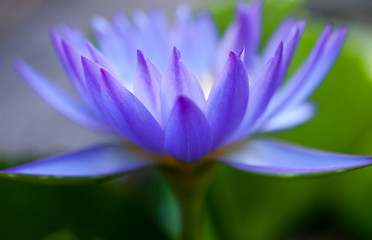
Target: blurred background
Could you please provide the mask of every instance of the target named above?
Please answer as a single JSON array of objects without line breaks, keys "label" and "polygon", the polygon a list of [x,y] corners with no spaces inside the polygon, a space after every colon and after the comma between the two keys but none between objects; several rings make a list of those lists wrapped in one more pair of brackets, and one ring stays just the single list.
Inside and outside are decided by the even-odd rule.
[{"label": "blurred background", "polygon": [[[51,154],[88,145],[105,139],[70,122],[52,109],[25,84],[13,69],[12,62],[17,57],[24,59],[63,87],[71,88],[54,52],[48,36],[48,28],[63,22],[72,23],[89,34],[91,17],[97,14],[108,17],[119,10],[127,14],[139,9],[145,10],[155,6],[161,8],[171,19],[174,8],[182,1],[154,0],[121,1],[117,0],[102,1],[96,0],[61,1],[41,0],[0,0],[0,70],[1,74],[0,97],[0,167],[5,167]],[[250,174],[221,166],[216,173],[207,197],[208,214],[206,239],[362,239],[372,239],[372,169],[368,168],[326,177],[297,179],[281,179]],[[177,235],[179,230],[178,214],[173,198],[157,172],[149,170],[109,183],[86,187],[53,187],[7,182],[0,182],[0,204],[1,209],[0,228],[0,239],[165,239]],[[292,65],[292,69],[299,65],[327,22],[350,25],[350,33],[346,46],[332,71],[312,98],[319,106],[319,114],[315,119],[300,127],[277,135],[276,137],[312,147],[346,153],[372,154],[372,4],[370,0],[311,0],[305,1],[285,0],[281,1],[267,0],[265,4],[264,21],[264,40],[286,14],[308,18],[308,26]],[[221,30],[225,28],[232,18],[233,3],[226,0],[194,0],[189,2],[194,9],[205,8],[211,9]]]}]

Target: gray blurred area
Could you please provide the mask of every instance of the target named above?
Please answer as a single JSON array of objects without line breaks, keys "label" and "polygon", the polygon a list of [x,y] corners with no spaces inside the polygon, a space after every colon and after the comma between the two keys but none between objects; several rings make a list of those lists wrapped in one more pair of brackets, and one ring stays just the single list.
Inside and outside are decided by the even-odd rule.
[{"label": "gray blurred area", "polygon": [[[113,13],[119,11],[129,14],[137,9],[145,10],[154,6],[160,7],[171,17],[176,4],[186,1],[176,0],[138,0],[134,1],[106,0],[59,0],[0,0],[0,98],[0,154],[48,153],[77,148],[105,140],[104,138],[71,122],[52,109],[31,90],[16,73],[12,66],[13,59],[17,57],[22,58],[66,89],[71,89],[67,77],[63,71],[53,50],[49,39],[48,32],[49,27],[64,22],[75,24],[86,32],[90,32],[90,20],[96,13],[108,17]],[[339,17],[351,18],[366,21],[371,21],[371,0],[344,1],[336,0],[310,0],[307,5],[310,10],[317,14],[326,14]],[[188,2],[197,7],[211,5],[213,0],[193,0]]]},{"label": "gray blurred area", "polygon": [[372,23],[372,0],[307,0],[306,4],[309,11],[316,15],[320,15],[324,16],[340,18],[349,21],[357,21],[367,23]]}]

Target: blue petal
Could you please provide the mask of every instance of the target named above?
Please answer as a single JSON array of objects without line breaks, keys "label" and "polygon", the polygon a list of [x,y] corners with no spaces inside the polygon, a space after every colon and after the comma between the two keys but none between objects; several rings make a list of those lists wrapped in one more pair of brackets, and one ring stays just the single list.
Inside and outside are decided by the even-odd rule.
[{"label": "blue petal", "polygon": [[306,26],[306,22],[305,20],[301,20],[292,28],[288,35],[283,42],[284,43],[283,56],[283,60],[282,60],[279,74],[276,87],[279,87],[286,75],[293,57],[296,50],[301,37],[302,36]]},{"label": "blue petal", "polygon": [[342,47],[346,37],[347,31],[346,27],[340,27],[331,34],[332,26],[328,25],[324,30],[318,40],[305,62],[277,93],[270,104],[268,110],[265,114],[264,121],[274,116],[280,112],[300,104],[308,98],[324,78],[335,61]]},{"label": "blue petal", "polygon": [[211,130],[208,122],[206,118],[199,108],[195,104],[195,103],[186,97],[179,97],[176,101],[175,105],[168,120],[165,131],[165,148],[167,152],[177,159],[186,162],[194,162],[202,158],[205,154],[209,152],[211,144]]},{"label": "blue petal", "polygon": [[264,47],[263,52],[262,54],[264,59],[269,59],[275,52],[279,43],[283,41],[288,37],[291,30],[292,30],[296,23],[296,19],[293,17],[288,17],[281,22],[281,23],[275,30],[267,41],[267,42]]},{"label": "blue petal", "polygon": [[86,127],[91,128],[98,131],[109,132],[111,131],[108,128],[102,121],[99,116],[97,116],[94,114],[85,106],[76,101],[73,97],[63,91],[35,70],[19,59],[15,64],[17,70],[23,78],[31,87],[36,92],[47,102],[54,108],[65,116],[73,121]]},{"label": "blue petal", "polygon": [[126,84],[127,88],[131,86],[135,71],[136,54],[135,53],[136,49],[134,48],[133,43],[132,35],[130,34],[123,35],[106,20],[102,17],[97,16],[92,20],[92,24],[95,34],[99,48],[103,53],[109,60],[117,71],[120,76],[122,81]]},{"label": "blue petal", "polygon": [[217,160],[233,167],[246,171],[265,174],[276,175],[294,175],[301,174],[320,173],[336,171],[365,166],[372,164],[372,156],[366,156],[339,154],[311,149],[293,145],[279,141],[264,139],[257,140],[252,140],[240,145],[235,149],[223,155],[217,157]]},{"label": "blue petal", "polygon": [[149,151],[159,153],[163,151],[164,137],[163,131],[158,123],[155,119],[142,103],[128,90],[121,83],[105,70],[103,69],[97,64],[83,57],[82,60],[86,76],[89,89],[98,108],[106,119],[115,128],[123,135],[143,148]]},{"label": "blue petal", "polygon": [[246,133],[253,125],[256,120],[261,116],[270,100],[276,89],[276,82],[280,68],[282,58],[283,48],[282,42],[277,49],[275,56],[271,59],[269,61],[255,79],[252,80],[250,85],[249,104],[241,127],[239,132]]},{"label": "blue petal", "polygon": [[72,84],[81,98],[85,101],[85,103],[89,105],[89,99],[86,94],[85,80],[84,77],[80,61],[81,54],[73,47],[66,43],[66,41],[62,39],[55,29],[51,28],[50,30],[50,34],[54,47],[65,70],[69,77]]},{"label": "blue petal", "polygon": [[165,124],[173,107],[176,101],[179,96],[185,96],[189,98],[194,101],[197,106],[202,109],[205,103],[205,99],[203,91],[197,79],[193,73],[188,66],[184,62],[180,60],[181,55],[177,48],[174,47],[169,62],[163,75],[160,95],[161,97],[162,119]]},{"label": "blue petal", "polygon": [[[88,41],[86,41],[86,45],[90,59],[91,59],[95,62],[100,65],[114,75],[118,76],[118,75],[109,61],[99,50]],[[81,58],[79,58],[79,63],[81,66]]]},{"label": "blue petal", "polygon": [[133,85],[133,92],[137,97],[146,107],[152,114],[159,123],[161,122],[160,105],[160,88],[162,75],[161,74],[148,58],[144,56],[142,52],[139,49],[137,52],[137,65],[136,74]]},{"label": "blue petal", "polygon": [[218,54],[218,58],[220,62],[217,63],[217,65],[222,67],[230,51],[238,52],[244,47],[246,48],[245,55],[245,64],[249,69],[253,62],[254,58],[258,52],[261,38],[262,5],[262,1],[255,1],[249,4],[247,3],[238,3],[236,10],[236,18],[226,31],[223,38],[222,37],[220,48]]},{"label": "blue petal", "polygon": [[83,53],[86,53],[85,45],[85,41],[88,39],[87,36],[78,29],[77,27],[70,24],[60,24],[57,28],[62,38],[66,40],[75,46],[78,50],[79,51]]},{"label": "blue petal", "polygon": [[206,13],[199,13],[194,19],[192,16],[191,11],[188,5],[180,5],[177,10],[175,23],[172,29],[171,41],[173,45],[178,47],[182,53],[185,60],[189,65],[193,72],[199,75],[205,74],[211,68],[214,63],[215,51],[218,40],[218,34],[212,17]]},{"label": "blue petal", "polygon": [[280,131],[295,127],[304,123],[312,119],[316,115],[317,111],[316,107],[313,103],[307,102],[295,107],[287,109],[279,114],[275,115],[273,118],[269,119],[265,125],[259,131],[268,132]]},{"label": "blue petal", "polygon": [[[302,68],[307,70],[300,69],[299,71],[305,71],[308,73],[304,77],[301,86],[291,97],[287,105],[296,105],[306,100],[315,90],[328,73],[335,62],[345,42],[348,30],[345,26],[341,26],[332,33],[325,45],[320,57],[316,61],[311,67],[307,66]],[[300,81],[302,80],[297,79],[295,80],[296,77],[301,78],[301,77],[295,75],[293,81]]]},{"label": "blue petal", "polygon": [[154,65],[163,70],[167,63],[168,57],[171,51],[171,47],[169,44],[167,28],[166,22],[164,14],[160,11],[156,10],[152,10],[148,15],[142,11],[138,11],[133,14],[133,23],[137,30],[136,35],[137,33],[135,44],[136,49],[140,49],[153,61]]},{"label": "blue petal", "polygon": [[216,80],[212,88],[206,104],[204,110],[203,110],[211,126],[213,135],[213,147],[219,147],[222,143],[223,145],[239,126],[243,118],[247,108],[249,91],[248,77],[243,63],[235,53],[231,52],[227,63],[223,71]]},{"label": "blue petal", "polygon": [[0,178],[30,182],[69,184],[88,183],[93,182],[107,178],[112,178],[132,171],[144,167],[157,164],[148,155],[132,150],[130,146],[122,146],[111,144],[105,144],[69,153],[62,154],[3,170],[0,170]]}]

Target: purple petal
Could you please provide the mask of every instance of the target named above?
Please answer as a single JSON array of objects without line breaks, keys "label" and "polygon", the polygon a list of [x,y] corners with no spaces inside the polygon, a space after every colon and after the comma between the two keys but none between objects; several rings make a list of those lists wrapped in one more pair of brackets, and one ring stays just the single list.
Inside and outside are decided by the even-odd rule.
[{"label": "purple petal", "polygon": [[51,81],[47,79],[32,68],[22,61],[19,60],[15,62],[15,67],[22,77],[31,87],[36,92],[47,102],[54,108],[68,118],[86,127],[99,131],[109,132],[107,127],[98,116],[94,115],[87,107],[79,103],[75,100],[68,94],[57,87]]},{"label": "purple petal", "polygon": [[212,64],[214,64],[215,58],[215,52],[217,47],[218,39],[218,34],[214,20],[211,15],[205,12],[197,14],[194,24],[194,42],[195,50],[197,51],[194,55],[187,58],[185,55],[185,60],[190,63],[193,62],[194,67],[196,71],[201,74],[205,73],[205,71],[212,67]]},{"label": "purple petal", "polygon": [[206,115],[212,129],[213,135],[213,148],[217,147],[226,142],[227,138],[231,136],[240,124],[243,118],[247,108],[249,91],[248,77],[243,63],[235,53],[231,52],[227,63],[223,71],[216,80],[212,88],[204,109],[205,116]]},{"label": "purple petal", "polygon": [[324,30],[318,40],[305,62],[274,97],[270,105],[265,118],[266,120],[283,110],[300,104],[307,99],[321,82],[335,61],[342,47],[346,37],[347,31],[346,27],[340,27],[331,34],[332,28],[329,24]]},{"label": "purple petal", "polygon": [[241,132],[245,132],[248,131],[250,126],[253,126],[253,124],[259,117],[263,113],[265,109],[276,89],[276,81],[278,77],[277,75],[279,71],[282,58],[283,48],[283,43],[281,43],[277,49],[275,56],[271,59],[269,61],[264,68],[258,75],[251,83],[250,86],[249,103],[241,128]]},{"label": "purple petal", "polygon": [[161,99],[162,115],[163,121],[165,124],[176,101],[179,96],[184,96],[190,98],[201,110],[205,103],[205,99],[203,91],[197,79],[193,73],[188,66],[184,62],[180,60],[181,55],[177,48],[174,47],[169,62],[163,75],[162,83],[161,88]]},{"label": "purple petal", "polygon": [[154,65],[163,70],[167,63],[168,57],[171,51],[171,47],[169,44],[168,36],[167,27],[164,14],[160,11],[156,10],[152,10],[149,15],[142,11],[138,11],[133,14],[133,22],[136,28],[138,35],[135,42],[137,49],[140,49],[153,61]]},{"label": "purple petal", "polygon": [[[81,52],[80,52],[74,47],[68,43],[66,41],[62,40],[62,45],[65,56],[70,68],[74,72],[76,79],[75,77],[76,83],[76,87],[78,91],[80,96],[84,101],[89,108],[98,115],[99,115],[95,106],[94,105],[94,101],[89,94],[82,64],[81,60],[82,54]],[[102,59],[99,59],[101,64],[105,64]],[[95,56],[92,58],[95,59],[94,57],[98,58],[99,57]]]},{"label": "purple petal", "polygon": [[[100,65],[114,75],[117,75],[111,64],[107,58],[94,46],[88,41],[86,41],[86,45],[90,58],[95,62]],[[79,58],[80,64],[81,66],[81,58]]]},{"label": "purple petal", "polygon": [[61,34],[62,38],[66,40],[75,46],[78,50],[79,51],[83,53],[86,53],[85,42],[88,38],[75,26],[68,24],[62,24],[58,26],[58,32]]},{"label": "purple petal", "polygon": [[183,54],[183,58],[189,65],[193,72],[199,75],[205,74],[211,68],[214,63],[215,51],[218,39],[218,34],[213,20],[211,16],[204,12],[200,13],[193,19],[189,6],[181,5],[178,9],[175,23],[172,30],[171,41],[173,45],[178,47]]},{"label": "purple petal", "polygon": [[99,48],[108,59],[113,66],[118,72],[122,80],[128,87],[131,86],[134,77],[135,71],[135,62],[136,58],[135,49],[132,43],[133,41],[132,34],[123,35],[106,20],[102,17],[97,16],[92,20],[92,24],[95,34]]},{"label": "purple petal", "polygon": [[232,151],[223,155],[218,156],[217,160],[233,167],[246,171],[265,174],[276,175],[289,175],[317,173],[336,171],[365,166],[372,164],[372,156],[366,156],[339,154],[302,147],[274,140],[261,139],[259,140],[252,140],[240,145]]},{"label": "purple petal", "polygon": [[207,120],[204,115],[195,103],[186,97],[181,96],[177,99],[166,126],[165,133],[165,148],[167,152],[177,159],[186,162],[194,162],[201,159],[210,149],[212,137],[211,136],[211,129]]},{"label": "purple petal", "polygon": [[290,64],[294,54],[296,50],[300,39],[304,31],[306,26],[306,22],[305,20],[301,20],[292,28],[287,37],[284,41],[283,56],[283,61],[282,59],[280,70],[278,74],[277,84],[276,87],[279,87],[286,75]]},{"label": "purple petal", "polygon": [[133,92],[152,114],[158,122],[161,122],[160,107],[160,88],[162,75],[161,74],[148,58],[144,56],[142,52],[139,49],[137,52],[137,65],[136,74],[133,85]]},{"label": "purple petal", "polygon": [[291,30],[296,23],[296,19],[293,17],[287,17],[287,18],[283,20],[270,37],[265,45],[264,49],[263,50],[263,54],[262,54],[264,59],[269,59],[275,52],[279,43],[285,40],[288,36]]},{"label": "purple petal", "polygon": [[[333,32],[325,45],[320,57],[316,60],[315,64],[307,70],[307,74],[302,81],[304,83],[298,89],[295,94],[291,96],[289,105],[296,105],[306,100],[315,90],[328,73],[335,62],[345,42],[348,30],[345,26],[341,26]],[[293,81],[299,81],[298,79]]]},{"label": "purple petal", "polygon": [[148,155],[132,150],[130,146],[122,146],[111,144],[105,144],[73,152],[61,154],[56,156],[50,157],[4,170],[0,170],[0,178],[33,182],[46,183],[72,184],[75,183],[88,183],[107,178],[112,178],[132,171],[137,169],[156,164],[156,162],[150,159]]},{"label": "purple petal", "polygon": [[86,85],[84,76],[84,72],[82,67],[81,60],[82,53],[78,52],[78,50],[74,47],[63,40],[61,40],[62,49],[67,61],[69,67],[72,71],[73,72],[76,79],[75,86],[75,87],[82,98],[84,99],[86,96],[87,91],[86,90]]},{"label": "purple petal", "polygon": [[160,126],[151,114],[141,102],[128,90],[108,72],[95,63],[83,57],[82,60],[87,80],[88,86],[92,95],[96,102],[98,108],[109,122],[123,135],[142,147],[149,151],[158,153],[163,151],[164,135],[163,131]]},{"label": "purple petal", "polygon": [[80,58],[81,54],[79,54],[77,50],[65,42],[60,36],[55,29],[51,28],[50,31],[50,35],[55,49],[64,68],[70,79],[72,84],[81,98],[88,104],[89,100],[86,95],[86,92],[84,76],[81,67]]},{"label": "purple petal", "polygon": [[246,48],[245,55],[245,66],[249,67],[249,66],[253,64],[253,57],[258,53],[261,36],[262,14],[262,1],[255,1],[249,4],[247,3],[238,3],[236,10],[236,18],[226,31],[222,40],[221,41],[220,50],[219,48],[218,58],[221,62],[217,63],[217,66],[222,66],[230,51],[238,52],[244,47]]},{"label": "purple petal", "polygon": [[268,120],[266,124],[259,130],[265,132],[281,131],[286,129],[295,127],[304,123],[312,119],[316,115],[317,109],[312,103],[304,103],[296,107],[290,108],[292,109],[287,109],[279,114]]}]

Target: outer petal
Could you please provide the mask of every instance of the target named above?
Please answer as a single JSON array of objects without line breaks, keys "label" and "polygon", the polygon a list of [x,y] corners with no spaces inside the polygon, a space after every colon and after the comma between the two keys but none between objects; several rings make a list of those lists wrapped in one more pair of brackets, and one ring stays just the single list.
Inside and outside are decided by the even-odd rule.
[{"label": "outer petal", "polygon": [[136,38],[135,45],[137,49],[141,49],[153,62],[157,67],[163,70],[167,63],[168,57],[171,51],[167,34],[167,26],[164,14],[161,11],[153,9],[149,14],[147,14],[141,11],[138,11],[133,14],[133,22],[137,30],[138,38]]},{"label": "outer petal", "polygon": [[315,90],[328,73],[335,62],[345,42],[348,30],[346,26],[341,26],[333,32],[325,45],[320,57],[316,61],[316,63],[307,69],[307,73],[303,81],[302,86],[298,88],[294,95],[291,96],[289,105],[295,105],[300,103],[306,100]]},{"label": "outer petal", "polygon": [[156,162],[151,160],[149,156],[143,153],[134,151],[130,146],[122,146],[110,144],[105,144],[77,151],[43,159],[4,170],[0,170],[0,178],[29,182],[52,184],[82,184],[96,182],[101,180],[113,178],[143,167],[156,164]]},{"label": "outer petal", "polygon": [[330,172],[365,166],[372,164],[372,156],[364,156],[340,154],[326,152],[293,145],[279,141],[273,140],[261,139],[259,140],[251,140],[241,145],[236,149],[228,153],[218,157],[217,160],[233,167],[246,171],[274,175],[293,175]]},{"label": "outer petal", "polygon": [[[96,115],[99,115],[94,105],[94,100],[89,96],[89,92],[87,88],[87,85],[81,60],[83,54],[77,49],[73,46],[66,42],[67,41],[62,40],[62,45],[67,62],[69,65],[70,69],[72,69],[75,74],[77,87],[81,97],[89,108],[93,111],[95,111]],[[103,59],[98,57],[98,53],[90,54],[93,60],[97,62],[105,68],[110,69],[110,67],[107,62],[104,62]],[[88,47],[90,53],[93,50]]]},{"label": "outer petal", "polygon": [[108,122],[112,124],[120,133],[145,149],[150,151],[159,153],[163,151],[164,135],[163,131],[155,119],[142,103],[127,89],[117,80],[105,70],[95,63],[83,57],[82,60],[89,88],[98,108],[106,118]]},{"label": "outer petal", "polygon": [[[82,73],[80,61],[80,57],[76,50],[73,48],[63,40],[55,29],[51,28],[50,31],[50,35],[52,42],[61,62],[63,65],[65,70],[69,77],[72,84],[81,98],[87,103],[89,102],[86,95],[85,89],[85,85],[84,80]],[[76,62],[76,56],[78,56],[78,64],[74,65]]]},{"label": "outer petal", "polygon": [[347,30],[345,27],[341,27],[331,34],[332,25],[328,25],[324,30],[318,40],[305,62],[298,70],[277,93],[274,97],[272,102],[270,103],[269,108],[265,115],[264,120],[265,121],[286,108],[290,108],[299,104],[308,98],[320,83],[328,72],[330,68],[335,61],[342,47],[346,37]]},{"label": "outer petal", "polygon": [[275,30],[268,40],[264,47],[262,55],[263,55],[264,59],[269,59],[273,54],[276,50],[277,47],[279,43],[283,41],[288,37],[291,30],[296,23],[296,19],[293,17],[288,17],[281,22],[281,23]]},{"label": "outer petal", "polygon": [[275,55],[266,65],[264,68],[258,75],[251,83],[250,86],[249,103],[245,117],[243,121],[243,129],[246,130],[253,124],[264,111],[276,89],[276,82],[280,68],[281,61],[282,59],[283,45],[282,42],[279,46]]},{"label": "outer petal", "polygon": [[186,162],[194,162],[202,158],[210,150],[212,137],[209,124],[206,118],[199,108],[189,99],[185,97],[179,97],[176,102],[166,126],[165,135],[165,150],[177,159]]},{"label": "outer petal", "polygon": [[217,147],[226,142],[227,138],[231,136],[240,124],[246,111],[248,102],[249,88],[248,77],[243,63],[235,53],[231,52],[227,63],[223,71],[216,80],[212,88],[205,107],[204,112],[211,126],[213,134],[213,148]]},{"label": "outer petal", "polygon": [[203,91],[197,79],[193,73],[190,69],[184,62],[180,60],[181,55],[177,48],[174,47],[169,62],[163,75],[162,83],[161,88],[161,102],[163,122],[166,123],[167,120],[176,100],[180,96],[185,96],[189,98],[194,101],[197,106],[202,109],[205,103],[205,99]]},{"label": "outer petal", "polygon": [[173,45],[178,47],[182,53],[185,60],[193,71],[194,72],[199,75],[205,74],[211,68],[214,61],[215,51],[218,39],[217,31],[212,18],[207,12],[201,12],[193,18],[190,7],[184,4],[179,6],[177,9],[175,18],[175,24],[172,29],[171,41]]},{"label": "outer petal", "polygon": [[158,70],[147,57],[144,56],[142,52],[139,49],[137,52],[137,65],[136,74],[133,85],[133,92],[138,98],[147,108],[152,114],[159,123],[161,123],[160,104],[160,90],[162,74]]},{"label": "outer petal", "polygon": [[257,54],[260,42],[261,37],[262,5],[262,1],[255,1],[250,4],[244,3],[238,3],[236,10],[236,18],[227,30],[223,37],[219,51],[218,58],[221,62],[217,63],[217,66],[222,66],[230,51],[238,52],[244,47],[246,48],[245,57],[245,66],[249,67],[253,62],[253,58]]},{"label": "outer petal", "polygon": [[91,128],[95,130],[108,132],[110,131],[107,126],[103,123],[99,117],[95,115],[85,106],[76,101],[69,95],[65,92],[60,89],[56,86],[49,80],[37,72],[25,63],[20,60],[15,63],[16,69],[27,83],[47,102],[54,108],[68,118],[86,127]]},{"label": "outer petal", "polygon": [[286,75],[290,65],[292,58],[293,57],[296,50],[301,37],[304,31],[306,26],[306,22],[305,20],[301,20],[293,27],[284,41],[283,60],[282,59],[280,70],[278,74],[277,85],[276,87],[279,87]]},{"label": "outer petal", "polygon": [[304,123],[312,119],[316,115],[317,109],[313,103],[307,102],[291,109],[286,110],[277,115],[270,119],[268,121],[260,130],[261,131],[266,132],[281,131],[286,129],[295,127]]},{"label": "outer petal", "polygon": [[92,23],[96,38],[100,49],[103,53],[110,61],[116,70],[127,87],[131,87],[132,82],[135,72],[135,48],[133,47],[132,34],[123,35],[115,28],[105,19],[102,17],[98,16],[92,19]]},{"label": "outer petal", "polygon": [[67,41],[71,43],[80,51],[84,53],[86,52],[85,45],[85,41],[88,39],[86,35],[82,32],[75,26],[68,24],[60,24],[57,28],[59,33],[61,34],[62,38],[66,39]]},{"label": "outer petal", "polygon": [[[107,58],[92,44],[88,41],[86,41],[86,45],[90,58],[95,62],[103,67],[113,74],[117,76],[116,72],[111,65],[111,64]],[[81,58],[79,58],[80,64],[81,66]]]}]

